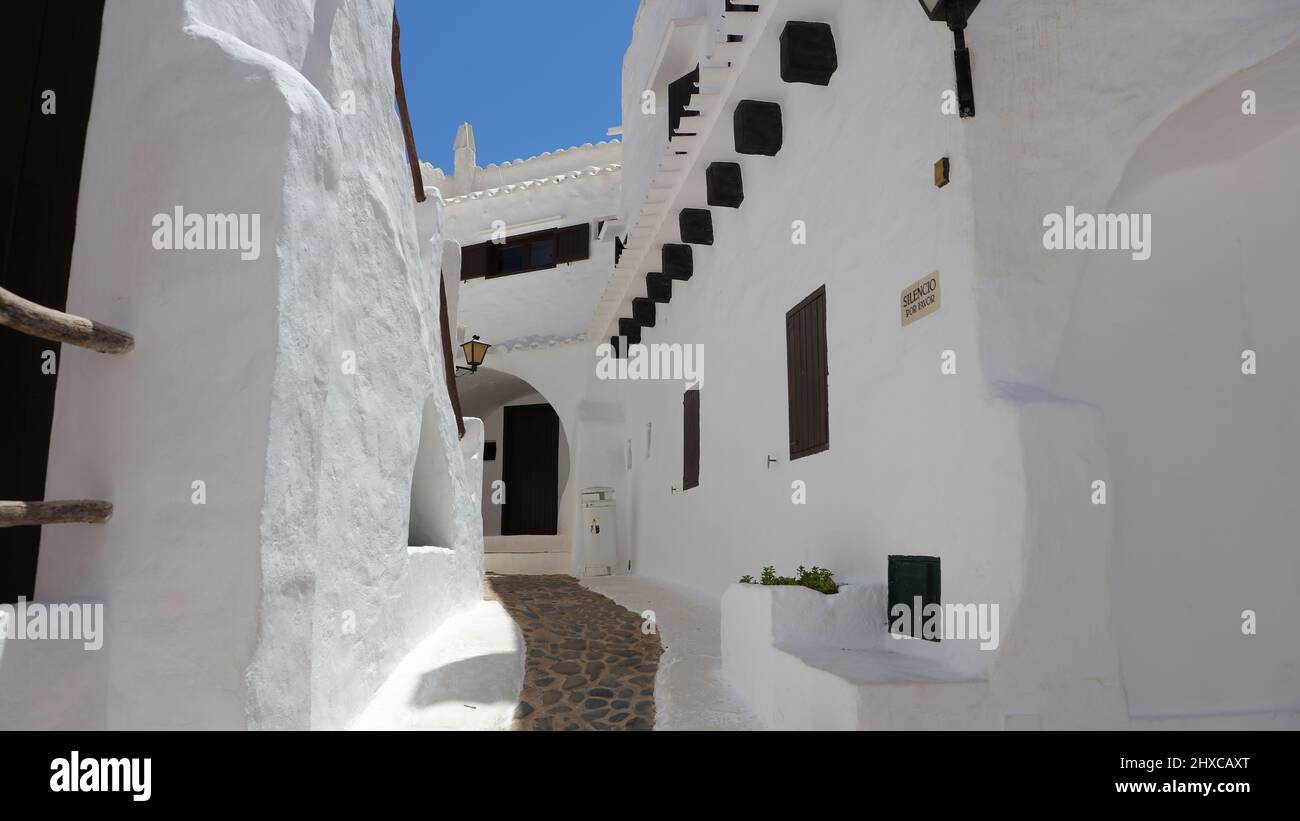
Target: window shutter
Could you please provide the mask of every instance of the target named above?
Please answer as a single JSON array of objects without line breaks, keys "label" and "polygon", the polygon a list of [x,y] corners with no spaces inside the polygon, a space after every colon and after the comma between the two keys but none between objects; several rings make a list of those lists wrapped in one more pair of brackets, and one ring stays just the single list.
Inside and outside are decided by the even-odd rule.
[{"label": "window shutter", "polygon": [[700,438],[700,389],[693,389],[685,392],[683,397],[684,419],[684,451],[683,490],[699,486]]},{"label": "window shutter", "polygon": [[489,242],[462,247],[461,281],[483,277],[487,274],[487,262],[489,254]]},{"label": "window shutter", "polygon": [[584,260],[590,257],[591,228],[589,222],[578,225],[559,229],[556,233],[556,264]]},{"label": "window shutter", "polygon": [[[890,632],[894,632],[894,605],[904,604],[913,615],[913,620],[902,623],[898,633],[916,638],[926,637],[913,635],[915,619],[924,615],[924,608],[930,604],[941,605],[941,566],[939,557],[889,555],[887,570],[887,593],[890,618]],[[914,613],[917,597],[921,600],[922,614]],[[940,637],[936,636],[926,640],[939,641]]]},{"label": "window shutter", "polygon": [[787,313],[786,328],[789,437],[791,460],[827,450],[829,446],[828,384],[825,287],[824,285]]}]

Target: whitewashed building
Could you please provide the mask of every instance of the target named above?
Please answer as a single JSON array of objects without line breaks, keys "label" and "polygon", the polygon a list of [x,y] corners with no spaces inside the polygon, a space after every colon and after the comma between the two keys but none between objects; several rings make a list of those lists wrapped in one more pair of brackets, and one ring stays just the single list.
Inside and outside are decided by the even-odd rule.
[{"label": "whitewashed building", "polygon": [[[1290,246],[1300,207],[1289,160],[1300,144],[1300,9],[1290,0],[1223,3],[986,0],[967,4],[970,91],[954,75],[954,34],[916,2],[649,0],[641,4],[624,64],[622,144],[580,147],[480,169],[469,128],[458,134],[456,172],[442,176],[449,240],[472,251],[460,276],[459,332],[492,343],[483,372],[460,379],[464,402],[487,420],[512,405],[552,406],[560,422],[559,457],[535,469],[555,478],[555,530],[498,541],[500,570],[590,574],[580,491],[608,486],[617,500],[618,557],[612,568],[692,587],[720,600],[724,670],[768,726],[833,728],[1300,727],[1300,513],[1300,376],[1295,369],[1297,281]],[[995,641],[890,639],[888,603],[912,597],[997,614]],[[707,367],[699,381],[600,379],[603,347],[622,334],[632,344],[698,346]],[[839,594],[735,584],[766,565],[829,567],[845,586]],[[490,467],[482,491],[487,532],[501,531]],[[588,256],[561,253],[559,233],[583,225]],[[519,248],[543,241],[536,261]]]},{"label": "whitewashed building", "polygon": [[[483,572],[641,575],[711,599],[719,611],[722,672],[767,728],[1300,728],[1300,383],[1293,237],[1300,199],[1292,168],[1300,139],[1300,7],[1292,0],[982,0],[643,0],[623,65],[622,121],[605,141],[481,167],[471,127],[459,129],[451,172],[404,160],[392,2],[108,2],[41,29],[50,1],[15,4],[3,33],[26,88],[55,90],[58,99],[20,100],[0,156],[11,157],[0,284],[0,376],[12,390],[0,427],[14,469],[0,475],[0,526],[0,569],[0,602],[21,595],[34,605],[103,605],[102,645],[0,637],[0,728],[335,728],[349,726],[417,643],[480,600]],[[737,583],[764,569],[830,568],[840,591]],[[236,216],[219,245],[184,230],[187,216]],[[896,603],[936,607],[939,633],[893,615]],[[478,367],[451,353],[476,336],[493,347]],[[62,348],[30,333],[53,323]],[[48,175],[51,198],[23,183]]]},{"label": "whitewashed building", "polygon": [[[481,600],[482,547],[477,491],[482,424],[470,419],[461,438],[449,394],[440,311],[455,312],[439,300],[442,206],[434,188],[417,204],[395,104],[393,3],[234,3],[218,0],[158,4],[111,0],[105,4],[25,4],[3,12],[15,42],[45,43],[46,61],[14,62],[33,75],[9,80],[58,91],[58,116],[42,119],[40,99],[18,106],[34,145],[65,146],[63,155],[25,154],[31,176],[71,169],[73,177],[40,193],[19,189],[24,214],[58,206],[57,219],[12,234],[15,260],[65,225],[67,304],[43,304],[129,331],[130,352],[107,354],[1,329],[6,361],[23,397],[51,391],[52,419],[7,399],[5,443],[38,442],[40,474],[26,456],[15,461],[38,481],[19,500],[92,500],[113,505],[111,523],[4,528],[4,587],[34,604],[102,604],[102,647],[27,637],[0,641],[0,728],[340,728],[352,721],[405,654],[444,620]],[[258,250],[189,244],[168,251],[154,221],[174,213],[233,213],[260,227]],[[57,353],[57,377],[40,375],[43,348]],[[55,282],[60,272],[53,259],[41,281]],[[84,137],[84,160],[66,153]],[[61,25],[40,27],[45,13],[59,16]],[[15,322],[7,290],[5,324]]]}]

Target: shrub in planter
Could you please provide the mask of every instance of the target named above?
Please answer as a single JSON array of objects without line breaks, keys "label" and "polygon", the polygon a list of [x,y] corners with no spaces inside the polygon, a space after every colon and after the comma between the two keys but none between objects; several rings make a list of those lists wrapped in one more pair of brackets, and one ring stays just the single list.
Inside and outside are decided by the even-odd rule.
[{"label": "shrub in planter", "polygon": [[738,582],[745,584],[780,585],[788,585],[803,586],[825,594],[833,594],[838,592],[839,585],[834,581],[832,571],[814,566],[811,570],[799,565],[796,577],[776,575],[774,566],[767,566],[762,569],[760,577],[757,581],[750,575],[743,576]]}]

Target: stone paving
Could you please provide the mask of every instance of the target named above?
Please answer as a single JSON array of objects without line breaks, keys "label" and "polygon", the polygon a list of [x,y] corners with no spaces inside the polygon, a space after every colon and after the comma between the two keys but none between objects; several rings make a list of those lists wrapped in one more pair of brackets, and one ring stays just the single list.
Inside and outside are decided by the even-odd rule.
[{"label": "stone paving", "polygon": [[487,575],[486,598],[499,600],[518,624],[525,640],[526,652],[524,679],[512,730],[651,730],[655,723],[654,685],[662,646],[657,635],[643,633],[641,616],[580,585],[574,577],[559,575]]}]

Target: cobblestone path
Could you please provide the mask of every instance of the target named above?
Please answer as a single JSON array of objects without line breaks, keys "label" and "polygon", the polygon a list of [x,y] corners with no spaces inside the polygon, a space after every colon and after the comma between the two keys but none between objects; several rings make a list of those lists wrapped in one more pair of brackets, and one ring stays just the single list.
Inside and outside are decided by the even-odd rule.
[{"label": "cobblestone path", "polygon": [[654,683],[662,647],[657,635],[641,633],[642,617],[581,586],[575,578],[561,575],[487,575],[486,597],[500,601],[521,629],[526,645],[526,664],[522,690],[512,730],[651,730],[655,723]]}]

